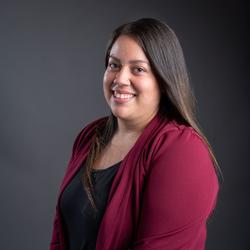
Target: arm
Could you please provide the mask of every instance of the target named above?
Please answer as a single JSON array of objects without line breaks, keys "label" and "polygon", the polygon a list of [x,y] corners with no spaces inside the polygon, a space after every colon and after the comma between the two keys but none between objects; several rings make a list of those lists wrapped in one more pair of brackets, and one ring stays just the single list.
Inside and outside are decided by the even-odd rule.
[{"label": "arm", "polygon": [[50,250],[59,250],[61,249],[59,239],[59,233],[58,229],[59,231],[58,220],[58,214],[56,211],[54,218],[53,228],[52,232],[52,236],[50,244]]},{"label": "arm", "polygon": [[63,249],[61,245],[63,241],[61,233],[62,232],[61,219],[59,214],[59,210],[58,206],[59,198],[60,193],[65,180],[71,170],[71,168],[75,166],[73,163],[82,151],[86,150],[87,145],[90,145],[92,136],[95,132],[95,129],[96,125],[102,123],[106,121],[106,117],[104,117],[96,120],[90,123],[81,130],[76,137],[74,141],[74,142],[70,159],[65,173],[63,181],[61,183],[61,187],[58,196],[56,209],[54,219],[53,227],[52,232],[52,236],[50,244],[50,250],[58,250]]},{"label": "arm", "polygon": [[[60,193],[58,195],[56,208],[54,217],[53,224],[52,235],[50,245],[50,250],[61,250],[62,248],[60,240],[60,226],[61,228],[58,207],[58,200]],[[68,165],[65,175],[65,176],[67,175],[67,171],[76,154],[77,148],[80,142],[80,140],[84,131],[84,128],[77,136],[74,141],[74,142],[70,159]],[[63,182],[63,180],[61,184],[62,186]]]},{"label": "arm", "polygon": [[150,168],[144,191],[140,221],[137,232],[137,236],[133,246],[133,250],[171,250],[176,249],[185,250],[204,249],[206,234],[206,221],[214,206],[218,189],[218,184],[213,165],[205,145],[196,133],[190,128],[186,128],[181,131],[177,130],[171,131],[166,135],[162,136],[159,149]]}]

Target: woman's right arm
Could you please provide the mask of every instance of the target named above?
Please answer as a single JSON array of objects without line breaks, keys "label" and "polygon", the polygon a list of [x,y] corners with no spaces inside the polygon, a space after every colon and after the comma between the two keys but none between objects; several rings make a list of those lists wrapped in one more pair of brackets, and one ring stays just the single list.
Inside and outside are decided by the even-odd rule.
[{"label": "woman's right arm", "polygon": [[90,143],[90,139],[93,135],[94,129],[96,125],[103,121],[105,121],[105,117],[94,121],[90,123],[82,129],[75,139],[74,142],[71,155],[70,160],[67,167],[63,181],[62,180],[61,185],[59,193],[57,200],[56,210],[55,212],[53,224],[52,235],[50,245],[50,250],[62,250],[63,248],[62,244],[63,240],[59,238],[63,236],[61,235],[60,231],[62,232],[61,224],[58,205],[59,201],[59,197],[61,190],[63,184],[66,176],[67,176],[70,171],[71,166],[73,165],[72,163],[76,158],[79,154],[82,149],[88,144],[86,143]]}]

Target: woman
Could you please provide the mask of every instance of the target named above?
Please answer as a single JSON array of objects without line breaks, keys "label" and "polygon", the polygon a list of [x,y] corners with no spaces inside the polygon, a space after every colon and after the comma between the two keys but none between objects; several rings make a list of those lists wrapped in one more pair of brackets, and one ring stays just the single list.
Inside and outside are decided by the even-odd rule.
[{"label": "woman", "polygon": [[111,110],[111,116],[101,118],[89,124],[80,132],[75,141],[71,158],[61,186],[56,209],[52,239],[50,250],[68,249],[72,250],[81,249],[114,250],[130,249],[137,250],[155,249],[159,250],[186,249],[205,249],[206,223],[215,206],[218,189],[218,183],[216,173],[217,163],[210,146],[197,124],[194,113],[194,99],[190,87],[182,50],[174,32],[165,24],[155,19],[145,18],[118,27],[114,32],[106,53],[106,69],[103,80],[103,87],[105,98]]}]

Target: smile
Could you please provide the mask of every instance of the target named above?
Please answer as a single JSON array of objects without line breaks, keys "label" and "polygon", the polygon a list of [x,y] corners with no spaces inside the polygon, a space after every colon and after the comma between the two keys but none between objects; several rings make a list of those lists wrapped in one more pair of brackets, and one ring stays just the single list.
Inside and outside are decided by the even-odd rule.
[{"label": "smile", "polygon": [[133,99],[135,96],[134,94],[122,94],[115,91],[114,91],[112,95],[114,99],[115,102],[122,103],[127,102]]},{"label": "smile", "polygon": [[135,96],[132,94],[122,94],[115,92],[113,93],[114,97],[124,99],[129,99],[133,97]]}]

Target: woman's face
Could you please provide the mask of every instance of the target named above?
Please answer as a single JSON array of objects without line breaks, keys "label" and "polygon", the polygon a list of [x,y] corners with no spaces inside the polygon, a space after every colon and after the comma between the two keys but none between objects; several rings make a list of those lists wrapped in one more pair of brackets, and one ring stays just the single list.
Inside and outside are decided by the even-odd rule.
[{"label": "woman's face", "polygon": [[149,62],[142,49],[135,40],[128,36],[121,35],[114,43],[111,49],[107,68],[104,74],[103,82],[103,86],[105,98],[113,114],[119,119],[125,120],[143,121],[150,119],[157,113],[159,107],[160,97],[160,92],[158,84],[149,64]]}]

